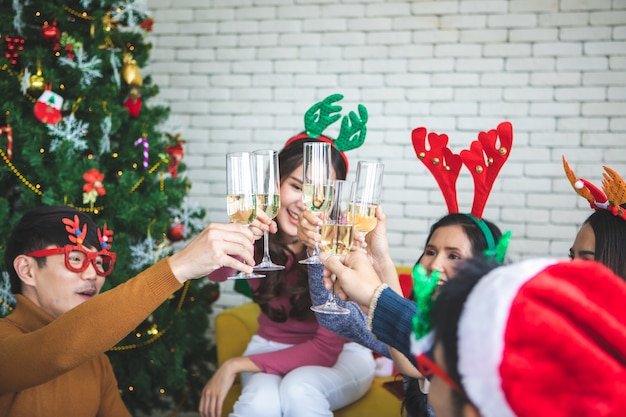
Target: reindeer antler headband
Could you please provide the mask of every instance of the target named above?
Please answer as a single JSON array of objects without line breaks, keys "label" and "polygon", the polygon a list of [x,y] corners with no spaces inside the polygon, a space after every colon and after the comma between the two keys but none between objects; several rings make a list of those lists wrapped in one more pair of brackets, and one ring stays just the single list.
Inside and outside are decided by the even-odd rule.
[{"label": "reindeer antler headband", "polygon": [[[311,138],[331,143],[340,153],[348,169],[348,160],[344,152],[350,150],[360,147],[364,143],[367,132],[366,124],[368,120],[368,113],[366,107],[360,104],[358,106],[359,115],[352,111],[346,116],[341,116],[342,107],[334,103],[336,103],[345,97],[341,94],[332,94],[309,108],[304,116],[305,133],[300,134],[291,138],[285,143],[285,147],[294,141],[306,138]],[[341,127],[338,137],[334,140],[324,137],[320,137],[326,128],[327,128],[341,118]]]},{"label": "reindeer antler headband", "polygon": [[[511,234],[508,230],[500,239],[497,245],[490,229],[482,218],[486,203],[497,176],[510,154],[513,138],[512,126],[510,122],[501,122],[496,129],[478,133],[478,139],[472,142],[469,149],[463,150],[458,154],[454,154],[448,147],[448,138],[447,134],[428,133],[425,127],[415,128],[412,133],[412,143],[417,156],[433,175],[444,197],[449,213],[459,213],[457,197],[456,184],[462,164],[468,168],[473,178],[474,186],[474,197],[470,213],[464,213],[476,223],[485,237],[488,248],[484,254],[493,257],[500,265],[504,260]],[[430,313],[433,293],[439,280],[438,270],[429,276],[423,265],[417,264],[413,269],[414,291],[418,314],[413,319],[414,332],[416,339],[425,338],[431,332]]]},{"label": "reindeer antler headband", "polygon": [[[83,223],[82,229],[78,215],[74,215],[73,219],[67,218],[63,218],[62,221],[66,226],[66,230],[68,233],[68,239],[74,244],[82,246],[85,238],[87,235],[87,225]],[[113,230],[108,230],[106,224],[105,224],[102,229],[97,229],[97,234],[102,251],[103,250],[109,251],[113,238]]]},{"label": "reindeer antler headband", "polygon": [[[473,178],[475,189],[471,213],[476,219],[481,219],[488,198],[498,173],[508,158],[511,149],[513,137],[512,126],[510,122],[502,122],[496,129],[478,133],[478,140],[473,141],[469,150],[462,150],[459,155],[455,154],[447,147],[449,137],[445,134],[428,133],[424,127],[415,128],[412,133],[412,143],[418,158],[434,176],[445,199],[449,213],[458,213],[456,183],[462,164],[466,165]],[[499,138],[500,146],[495,146]],[[429,149],[425,146],[428,139]]]},{"label": "reindeer antler headband", "polygon": [[620,206],[626,202],[626,184],[616,171],[608,167],[603,166],[605,173],[603,173],[602,190],[590,182],[582,178],[577,178],[575,174],[568,164],[564,156],[562,156],[563,164],[566,175],[576,193],[583,197],[590,203],[590,207],[595,210],[601,209],[610,211],[615,216],[626,220],[626,211]]}]

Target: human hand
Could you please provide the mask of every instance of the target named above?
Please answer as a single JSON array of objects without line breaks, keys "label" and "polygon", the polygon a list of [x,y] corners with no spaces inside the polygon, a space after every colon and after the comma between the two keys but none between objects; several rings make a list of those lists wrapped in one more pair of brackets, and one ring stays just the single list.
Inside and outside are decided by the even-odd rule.
[{"label": "human hand", "polygon": [[275,233],[278,231],[276,222],[269,218],[266,213],[262,211],[258,211],[256,217],[253,222],[249,226],[250,230],[252,231],[256,241],[263,236],[265,232]]},{"label": "human hand", "polygon": [[221,417],[222,413],[222,408],[224,400],[235,379],[236,375],[241,372],[260,372],[261,370],[249,357],[241,356],[228,359],[219,367],[207,383],[203,389],[198,410],[202,417]]},{"label": "human hand", "polygon": [[297,228],[297,237],[308,249],[314,249],[317,241],[318,243],[321,239],[321,235],[319,233],[319,229],[322,225],[322,220],[311,211],[307,209],[300,212]]},{"label": "human hand", "polygon": [[198,409],[201,417],[221,417],[222,413],[222,408],[224,400],[235,379],[237,373],[233,371],[231,364],[229,359],[220,366],[203,388]]},{"label": "human hand", "polygon": [[381,284],[381,280],[370,263],[366,254],[360,251],[352,251],[340,259],[321,252],[320,257],[325,266],[324,277],[324,285],[329,290],[333,288],[332,274],[336,274],[336,281],[334,285],[335,294],[345,301],[350,300],[354,301],[363,308],[368,309],[372,297],[377,287]]},{"label": "human hand", "polygon": [[365,240],[367,244],[367,247],[371,262],[375,265],[390,259],[389,246],[386,229],[386,215],[380,205],[376,209],[376,213],[377,223],[375,228],[365,236]]},{"label": "human hand", "polygon": [[[190,279],[204,277],[220,267],[228,267],[245,272],[252,272],[252,267],[255,263],[254,256],[254,247],[255,235],[249,228],[240,224],[230,223],[226,224],[218,223],[211,223],[181,250],[169,258],[169,264],[176,278],[182,283]],[[247,265],[235,258],[235,256],[246,261]]]}]

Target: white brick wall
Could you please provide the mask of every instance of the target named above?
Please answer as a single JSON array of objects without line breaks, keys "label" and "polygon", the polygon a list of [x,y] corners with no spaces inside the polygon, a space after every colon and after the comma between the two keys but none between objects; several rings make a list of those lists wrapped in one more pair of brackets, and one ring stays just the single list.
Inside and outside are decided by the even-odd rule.
[{"label": "white brick wall", "polygon": [[[452,149],[458,153],[482,130],[492,129],[502,120],[511,120],[515,130],[514,149],[495,186],[484,216],[513,231],[510,255],[516,259],[537,255],[565,256],[580,223],[591,213],[585,201],[574,194],[562,171],[561,154],[565,154],[576,173],[599,184],[604,163],[626,176],[626,0],[480,0],[476,1],[380,0],[186,0],[148,0],[148,5],[155,20],[151,73],[161,89],[160,100],[172,107],[172,124],[187,141],[185,160],[192,183],[191,200],[207,209],[209,221],[227,221],[224,206],[224,154],[229,151],[267,147],[281,148],[287,138],[303,129],[302,116],[307,107],[331,93],[344,93],[344,111],[355,109],[358,102],[368,106],[370,117],[368,139],[363,147],[349,153],[353,167],[358,159],[380,159],[386,165],[384,198],[393,257],[398,264],[410,265],[418,258],[429,224],[445,213],[445,205],[434,180],[417,160],[411,145],[411,129],[420,126],[450,135]],[[468,171],[463,169],[459,183],[460,210],[469,210],[473,191]],[[225,284],[218,308],[244,301]]]}]

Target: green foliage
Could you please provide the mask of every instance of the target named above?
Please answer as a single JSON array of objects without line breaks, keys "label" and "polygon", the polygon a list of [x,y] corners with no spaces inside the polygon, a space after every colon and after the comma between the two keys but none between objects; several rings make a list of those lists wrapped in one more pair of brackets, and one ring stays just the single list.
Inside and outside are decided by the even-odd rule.
[{"label": "green foliage", "polygon": [[[149,18],[131,1],[48,0],[44,2],[0,0],[0,33],[3,39],[19,37],[25,40],[16,65],[2,55],[0,59],[0,89],[3,99],[0,105],[0,127],[10,124],[13,135],[13,156],[0,161],[0,256],[4,256],[5,241],[12,228],[26,210],[39,205],[70,205],[92,214],[96,222],[114,231],[112,250],[119,255],[115,269],[105,285],[105,290],[121,284],[146,267],[133,258],[131,249],[146,241],[153,242],[154,262],[171,251],[171,242],[166,237],[173,223],[184,220],[187,239],[199,231],[199,221],[205,216],[202,210],[193,211],[186,220],[171,213],[186,208],[186,196],[191,185],[183,174],[175,178],[168,171],[169,156],[166,147],[173,144],[171,133],[159,130],[169,115],[169,108],[149,104],[149,99],[159,94],[150,77],[143,77],[143,85],[129,85],[125,70],[124,54],[130,53],[140,69],[147,65],[151,47],[147,40],[148,32],[139,24]],[[208,317],[215,294],[207,290],[211,285],[197,280],[176,294],[109,353],[125,401],[131,412],[141,411],[148,414],[155,409],[166,409],[183,402],[183,409],[196,410],[199,394],[210,373],[215,351],[207,337]],[[64,136],[52,135],[48,126],[36,118],[33,109],[42,91],[28,74],[36,75],[38,70],[50,89],[63,98],[62,121],[74,120],[83,123],[84,150]],[[95,168],[105,176],[101,183],[107,194],[98,196],[92,204],[83,201],[84,173]],[[138,117],[132,117],[123,105],[135,88],[143,102]],[[44,39],[41,28],[55,22],[59,32],[59,48]],[[134,144],[140,137],[146,137],[149,144],[149,170],[143,169],[143,148]],[[98,63],[88,68],[63,64],[77,61],[81,44],[85,60]],[[8,137],[3,134],[0,138],[0,149],[7,155]],[[108,23],[111,16],[118,16],[117,22]],[[184,163],[178,166],[178,173],[184,173]],[[58,146],[53,150],[51,145],[56,138]],[[74,135],[82,130],[69,128]],[[92,69],[90,82],[84,81]]]}]

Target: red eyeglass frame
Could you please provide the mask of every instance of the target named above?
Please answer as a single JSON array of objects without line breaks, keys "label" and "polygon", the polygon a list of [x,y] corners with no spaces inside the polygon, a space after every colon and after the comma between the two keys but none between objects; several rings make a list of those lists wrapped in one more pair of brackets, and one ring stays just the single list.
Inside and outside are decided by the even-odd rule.
[{"label": "red eyeglass frame", "polygon": [[[111,274],[115,264],[116,256],[115,252],[110,252],[106,250],[102,250],[95,252],[88,251],[79,246],[73,245],[66,245],[63,247],[51,248],[34,251],[26,254],[26,256],[30,256],[40,258],[56,254],[65,254],[65,264],[68,269],[73,272],[85,272],[90,262],[94,267],[96,274],[105,277]],[[85,254],[88,262],[84,262],[84,267],[80,268],[75,268],[70,264],[68,256],[72,251],[78,251]],[[99,271],[96,262],[97,256],[105,255],[111,258],[111,265],[109,269],[105,271]]]},{"label": "red eyeglass frame", "polygon": [[460,393],[463,397],[467,398],[465,391],[457,384],[452,379],[443,369],[441,369],[427,353],[425,353],[420,355],[416,355],[415,358],[417,363],[417,367],[420,373],[425,377],[429,377],[433,375],[437,375],[440,378],[449,386],[453,389]]}]

